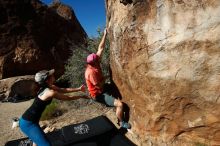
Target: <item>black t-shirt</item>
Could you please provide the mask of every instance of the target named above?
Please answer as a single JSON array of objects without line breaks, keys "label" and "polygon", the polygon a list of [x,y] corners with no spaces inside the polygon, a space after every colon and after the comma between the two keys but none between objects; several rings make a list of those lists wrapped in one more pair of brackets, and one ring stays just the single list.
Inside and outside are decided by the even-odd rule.
[{"label": "black t-shirt", "polygon": [[[39,122],[41,116],[47,105],[49,105],[51,103],[52,99],[45,101],[42,100],[37,96],[34,100],[33,104],[26,110],[22,116],[23,119],[26,120],[34,122]],[[46,89],[47,91],[47,88],[43,90],[44,91],[39,94],[37,95],[39,95],[45,91]]]}]

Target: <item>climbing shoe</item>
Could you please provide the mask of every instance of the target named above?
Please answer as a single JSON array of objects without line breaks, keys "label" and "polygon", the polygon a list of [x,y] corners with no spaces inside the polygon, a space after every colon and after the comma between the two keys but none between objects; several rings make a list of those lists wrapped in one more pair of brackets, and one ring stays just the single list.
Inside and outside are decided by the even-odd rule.
[{"label": "climbing shoe", "polygon": [[127,129],[131,129],[131,125],[127,122],[124,121],[120,122],[120,127],[123,128]]}]

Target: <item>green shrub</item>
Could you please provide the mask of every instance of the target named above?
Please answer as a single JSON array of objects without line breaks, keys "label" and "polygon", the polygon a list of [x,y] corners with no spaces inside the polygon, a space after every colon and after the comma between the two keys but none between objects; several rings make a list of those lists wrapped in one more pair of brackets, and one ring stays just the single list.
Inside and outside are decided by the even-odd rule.
[{"label": "green shrub", "polygon": [[47,106],[43,113],[42,112],[41,120],[47,120],[53,117],[53,114],[57,111],[58,107],[58,102],[57,101],[53,99],[51,103]]},{"label": "green shrub", "polygon": [[[91,53],[96,53],[100,42],[103,35],[103,31],[100,29],[97,30],[98,34],[98,37],[94,37],[87,40],[87,47],[82,46],[78,47],[76,46],[72,46],[71,51],[72,49],[72,55],[67,62],[65,66],[65,70],[64,75],[57,81],[68,81],[69,84],[74,87],[77,87],[84,83],[85,84],[84,74],[86,66],[86,57]],[[109,42],[110,41],[106,40],[106,47],[104,50],[102,55],[101,66],[103,73],[104,76],[108,76],[109,74]]]}]

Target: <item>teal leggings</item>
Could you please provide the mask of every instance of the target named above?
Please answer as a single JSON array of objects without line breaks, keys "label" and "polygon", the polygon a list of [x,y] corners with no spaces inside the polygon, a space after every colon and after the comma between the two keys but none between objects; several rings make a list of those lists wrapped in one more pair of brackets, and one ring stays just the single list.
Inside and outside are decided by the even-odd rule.
[{"label": "teal leggings", "polygon": [[33,142],[37,144],[37,146],[51,146],[50,142],[47,140],[46,135],[40,127],[39,124],[34,122],[25,120],[22,118],[20,118],[19,125],[22,132],[30,138]]}]

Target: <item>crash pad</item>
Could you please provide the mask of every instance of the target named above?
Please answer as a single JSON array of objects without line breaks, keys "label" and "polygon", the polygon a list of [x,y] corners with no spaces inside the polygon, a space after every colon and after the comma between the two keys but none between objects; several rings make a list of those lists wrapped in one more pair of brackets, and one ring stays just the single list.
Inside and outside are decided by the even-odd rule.
[{"label": "crash pad", "polygon": [[[68,125],[60,129],[46,134],[52,146],[135,146],[132,142],[123,135],[105,116],[98,116],[98,117],[91,119],[81,123]],[[21,139],[13,140],[6,143],[5,146],[31,146],[31,140],[27,138],[23,138]]]}]

